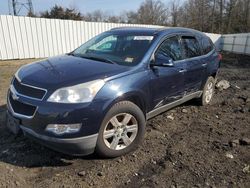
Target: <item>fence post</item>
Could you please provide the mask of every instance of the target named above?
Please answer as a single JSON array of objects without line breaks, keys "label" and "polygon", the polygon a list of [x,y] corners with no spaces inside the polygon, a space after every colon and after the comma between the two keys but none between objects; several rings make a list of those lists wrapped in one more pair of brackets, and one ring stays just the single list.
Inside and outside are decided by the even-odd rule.
[{"label": "fence post", "polygon": [[235,43],[235,40],[236,36],[233,36],[233,40],[231,52],[233,52],[234,47]]},{"label": "fence post", "polygon": [[223,51],[224,47],[224,44],[225,36],[221,35],[219,49],[221,51]]},{"label": "fence post", "polygon": [[247,54],[247,49],[249,37],[249,35],[247,35],[246,40],[245,46],[244,49],[244,54]]}]

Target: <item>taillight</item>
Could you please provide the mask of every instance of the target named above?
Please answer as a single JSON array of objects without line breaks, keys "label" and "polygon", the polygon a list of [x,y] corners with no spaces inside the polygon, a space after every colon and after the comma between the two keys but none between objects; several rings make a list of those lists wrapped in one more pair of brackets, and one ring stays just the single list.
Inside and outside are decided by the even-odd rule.
[{"label": "taillight", "polygon": [[221,62],[222,59],[222,55],[220,54],[218,54],[218,58]]}]

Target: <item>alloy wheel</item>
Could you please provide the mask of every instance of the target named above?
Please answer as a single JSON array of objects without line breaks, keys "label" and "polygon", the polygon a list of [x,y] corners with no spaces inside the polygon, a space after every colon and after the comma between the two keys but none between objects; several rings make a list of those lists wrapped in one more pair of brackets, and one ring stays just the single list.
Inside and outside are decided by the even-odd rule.
[{"label": "alloy wheel", "polygon": [[212,81],[211,83],[210,81],[207,85],[207,87],[205,93],[205,99],[206,103],[209,103],[211,101],[213,94],[214,89]]},{"label": "alloy wheel", "polygon": [[135,139],[137,135],[138,131],[138,123],[135,117],[132,115],[128,113],[121,113],[114,116],[109,120],[104,129],[103,136],[104,142],[107,147],[114,150],[120,150],[125,148],[129,146]]}]

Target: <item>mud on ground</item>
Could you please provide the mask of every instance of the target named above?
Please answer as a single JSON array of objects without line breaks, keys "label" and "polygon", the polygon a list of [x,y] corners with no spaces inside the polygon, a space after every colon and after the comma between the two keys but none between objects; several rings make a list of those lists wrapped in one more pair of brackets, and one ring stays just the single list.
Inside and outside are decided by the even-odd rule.
[{"label": "mud on ground", "polygon": [[[40,145],[22,136],[18,137],[13,136],[6,130],[4,121],[6,106],[6,93],[11,76],[21,64],[29,63],[32,60],[12,61],[0,61],[0,168],[0,187],[116,187],[233,187],[250,187],[250,146],[243,142],[238,143],[239,139],[250,138],[250,57],[230,54],[224,54],[221,71],[218,80],[225,79],[229,81],[231,85],[229,89],[221,91],[217,90],[211,105],[205,107],[199,106],[195,100],[191,101],[158,116],[148,121],[145,139],[141,146],[133,153],[114,159],[98,159],[94,155],[86,157],[72,157],[55,152]],[[234,140],[233,144],[229,142]]]}]

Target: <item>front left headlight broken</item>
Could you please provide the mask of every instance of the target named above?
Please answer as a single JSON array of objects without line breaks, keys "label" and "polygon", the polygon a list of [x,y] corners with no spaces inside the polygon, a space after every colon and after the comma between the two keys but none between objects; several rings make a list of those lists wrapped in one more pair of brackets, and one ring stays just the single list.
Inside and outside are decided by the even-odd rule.
[{"label": "front left headlight broken", "polygon": [[68,87],[61,88],[57,90],[49,97],[47,101],[49,102],[62,103],[84,103],[91,102],[98,92],[103,86],[105,84],[104,80],[96,80],[92,81],[76,85]]}]

